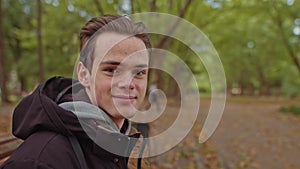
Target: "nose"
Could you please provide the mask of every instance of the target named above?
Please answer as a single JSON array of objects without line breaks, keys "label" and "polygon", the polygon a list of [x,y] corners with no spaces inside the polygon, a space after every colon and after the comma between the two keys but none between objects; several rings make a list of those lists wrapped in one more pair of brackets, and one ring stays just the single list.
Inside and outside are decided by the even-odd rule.
[{"label": "nose", "polygon": [[134,77],[131,73],[127,72],[129,73],[124,73],[121,75],[117,77],[116,81],[117,85],[119,88],[131,90],[134,89]]}]

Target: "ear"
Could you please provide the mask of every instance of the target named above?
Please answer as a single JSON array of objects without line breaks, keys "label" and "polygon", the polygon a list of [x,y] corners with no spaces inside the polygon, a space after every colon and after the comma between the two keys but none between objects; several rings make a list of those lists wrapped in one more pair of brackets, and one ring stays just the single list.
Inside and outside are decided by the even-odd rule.
[{"label": "ear", "polygon": [[88,69],[84,66],[82,62],[79,62],[77,68],[78,79],[81,84],[85,87],[90,87],[90,73]]}]

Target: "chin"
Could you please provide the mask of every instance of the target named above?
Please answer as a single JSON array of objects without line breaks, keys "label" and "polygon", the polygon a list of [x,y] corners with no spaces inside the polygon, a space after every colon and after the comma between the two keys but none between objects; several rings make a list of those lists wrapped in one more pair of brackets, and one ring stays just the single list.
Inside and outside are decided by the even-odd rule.
[{"label": "chin", "polygon": [[134,112],[135,113],[131,112],[129,113],[122,113],[122,116],[127,119],[133,118],[134,117],[136,113]]},{"label": "chin", "polygon": [[122,104],[119,105],[115,107],[115,111],[122,116],[127,119],[133,118],[136,114],[138,110],[135,105],[120,105]]}]

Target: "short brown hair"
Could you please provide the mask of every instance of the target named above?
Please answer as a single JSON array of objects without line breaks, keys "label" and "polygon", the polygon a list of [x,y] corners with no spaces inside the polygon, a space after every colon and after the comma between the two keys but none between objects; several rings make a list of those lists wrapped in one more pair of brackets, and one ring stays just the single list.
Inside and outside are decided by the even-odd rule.
[{"label": "short brown hair", "polygon": [[87,47],[87,45],[92,38],[95,34],[97,31],[97,35],[98,35],[104,32],[114,32],[122,34],[131,35],[136,37],[142,40],[147,48],[150,49],[151,47],[149,36],[143,23],[140,22],[136,23],[127,17],[115,14],[109,14],[94,18],[93,18],[87,22],[83,28],[81,30],[79,35],[80,37],[80,49],[81,53],[80,56],[80,60],[88,69],[90,71],[93,61],[93,57],[90,55],[94,53],[94,45]]}]

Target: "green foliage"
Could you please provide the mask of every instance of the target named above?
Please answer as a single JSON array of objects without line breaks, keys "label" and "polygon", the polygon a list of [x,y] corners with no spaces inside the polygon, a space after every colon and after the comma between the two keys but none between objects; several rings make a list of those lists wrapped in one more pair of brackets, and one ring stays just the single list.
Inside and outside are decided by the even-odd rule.
[{"label": "green foliage", "polygon": [[300,107],[295,105],[293,105],[286,107],[282,107],[280,108],[280,112],[285,113],[291,113],[296,115],[300,115]]},{"label": "green foliage", "polygon": [[[212,42],[220,56],[224,66],[228,85],[238,87],[253,86],[256,93],[263,94],[269,91],[274,94],[277,89],[284,95],[291,96],[300,94],[300,73],[297,69],[284,42],[276,19],[282,18],[282,27],[291,47],[300,61],[300,36],[294,34],[292,30],[295,26],[295,20],[299,19],[300,1],[289,3],[285,0],[271,1],[251,0],[253,1],[227,0],[214,1],[208,0],[202,1],[193,1],[184,14],[184,18],[192,23],[205,33]],[[47,78],[55,75],[72,76],[75,63],[79,55],[79,43],[78,34],[80,29],[89,18],[100,15],[110,13],[128,14],[139,12],[148,12],[155,1],[153,11],[177,15],[181,12],[186,0],[170,0],[166,1],[138,0],[134,1],[126,0],[98,0],[98,5],[92,0],[68,0],[64,1],[54,0],[43,0],[42,30],[45,77]],[[21,88],[29,91],[35,87],[38,81],[37,38],[36,34],[37,26],[37,10],[36,1],[26,0],[3,0],[4,16],[4,24],[7,68],[9,73],[15,72]],[[210,92],[210,83],[206,70],[201,61],[189,47],[177,40],[172,39],[167,45],[165,49],[176,54],[190,67],[198,82],[200,91]],[[151,38],[154,47],[161,40],[162,36],[154,34]],[[171,80],[169,77],[164,83],[167,88]],[[124,3],[130,6],[125,8]],[[177,69],[174,66],[170,68]]]},{"label": "green foliage", "polygon": [[[263,2],[253,1],[243,1],[237,2],[233,1],[229,7],[224,8],[224,15],[219,17],[216,24],[211,24],[207,30],[210,37],[217,49],[223,62],[227,76],[227,80],[229,84],[238,84],[239,87],[250,85],[254,85],[259,92],[263,92],[261,88],[271,86],[281,86],[286,82],[282,80],[287,76],[293,79],[299,79],[299,72],[295,74],[291,72],[294,67],[286,48],[279,33],[277,26],[272,17],[272,13],[284,16],[284,26],[286,26],[286,34],[291,36],[291,28],[293,25],[292,21],[295,19],[289,15],[292,10],[299,9],[299,1],[298,3],[298,8],[295,0],[294,5],[287,7],[286,3],[282,1],[267,1]],[[274,4],[278,6],[280,13],[276,13],[273,8]],[[290,66],[283,69],[282,65],[288,65]],[[231,10],[230,12],[226,12],[226,10]],[[299,50],[295,48],[298,52],[299,57]]]}]

